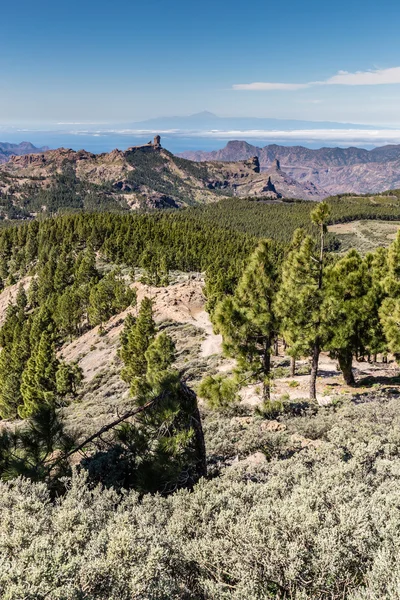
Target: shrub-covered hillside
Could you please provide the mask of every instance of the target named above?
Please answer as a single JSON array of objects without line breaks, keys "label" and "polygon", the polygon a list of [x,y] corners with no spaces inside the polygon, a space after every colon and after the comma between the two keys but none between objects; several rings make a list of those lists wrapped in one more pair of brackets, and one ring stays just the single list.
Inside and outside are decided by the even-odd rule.
[{"label": "shrub-covered hillside", "polygon": [[[242,460],[225,469],[218,478],[200,482],[191,492],[182,491],[168,497],[146,495],[141,498],[133,491],[120,497],[114,490],[88,486],[83,476],[74,477],[65,495],[56,502],[51,500],[44,485],[20,479],[0,485],[2,569],[0,575],[0,588],[4,598],[31,598],[125,600],[136,598],[216,599],[255,600],[274,598],[377,600],[396,598],[400,582],[398,555],[400,516],[398,501],[400,491],[399,468],[399,400],[380,399],[371,395],[368,402],[357,405],[347,404],[280,421],[282,431],[262,432],[266,422],[231,416],[213,416],[206,440],[210,455],[220,452],[222,440],[251,439],[267,457],[258,463]],[[296,430],[304,433],[292,441]]]}]

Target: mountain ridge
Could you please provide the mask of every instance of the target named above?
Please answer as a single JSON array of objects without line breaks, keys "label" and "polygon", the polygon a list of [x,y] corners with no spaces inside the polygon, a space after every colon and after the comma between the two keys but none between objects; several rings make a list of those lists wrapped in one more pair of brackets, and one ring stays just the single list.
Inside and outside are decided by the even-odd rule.
[{"label": "mountain ridge", "polygon": [[258,147],[241,140],[232,140],[222,149],[210,152],[198,151],[187,151],[178,155],[197,162],[208,161],[232,161],[243,160],[250,156],[257,156],[260,162],[261,171],[268,170],[275,159],[279,160],[284,171],[291,177],[303,184],[308,182],[324,189],[327,194],[350,193],[376,193],[390,189],[400,188],[400,145],[387,145],[369,150],[352,146],[348,148],[335,148],[325,147],[318,149],[310,149],[303,146],[282,146],[275,144],[270,144],[263,147]]},{"label": "mountain ridge", "polygon": [[96,154],[83,150],[77,151],[61,148],[40,153],[12,156],[9,161],[0,167],[0,214],[18,211],[21,216],[27,217],[43,212],[52,214],[61,209],[110,210],[128,210],[162,208],[175,208],[212,203],[227,197],[253,197],[265,200],[278,201],[282,198],[294,198],[318,200],[326,196],[326,191],[310,182],[300,183],[281,169],[279,162],[271,164],[270,168],[261,172],[259,160],[256,156],[232,163],[222,162],[199,163],[178,157],[161,147],[159,135],[152,142],[139,146],[133,146],[124,151],[116,149],[109,153]]}]

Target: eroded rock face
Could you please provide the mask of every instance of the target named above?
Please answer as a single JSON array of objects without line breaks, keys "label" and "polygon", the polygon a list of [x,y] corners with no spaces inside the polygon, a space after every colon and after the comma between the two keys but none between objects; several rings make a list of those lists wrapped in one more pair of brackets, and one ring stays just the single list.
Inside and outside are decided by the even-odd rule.
[{"label": "eroded rock face", "polygon": [[18,144],[11,143],[5,142],[0,142],[0,164],[10,161],[13,156],[16,156],[30,154],[42,154],[50,149],[46,146],[39,148],[35,146],[29,142],[22,142]]},{"label": "eroded rock face", "polygon": [[17,156],[12,156],[10,162],[11,166],[15,165],[19,167],[40,166],[38,167],[49,165],[58,166],[65,162],[75,163],[84,160],[95,160],[97,155],[83,150],[75,151],[71,149],[60,148],[56,150],[50,150],[44,153],[38,154],[32,154]]},{"label": "eroded rock face", "polygon": [[250,159],[250,160],[245,161],[245,165],[246,163],[252,171],[256,173],[260,173],[260,165],[259,160],[257,156],[255,156]]},{"label": "eroded rock face", "polygon": [[275,158],[273,162],[271,168],[271,170],[281,171],[281,167],[279,159]]},{"label": "eroded rock face", "polygon": [[27,155],[15,155],[11,156],[10,161],[12,164],[17,165],[22,167],[26,167],[32,165],[44,165],[46,161],[44,154],[31,154]]}]

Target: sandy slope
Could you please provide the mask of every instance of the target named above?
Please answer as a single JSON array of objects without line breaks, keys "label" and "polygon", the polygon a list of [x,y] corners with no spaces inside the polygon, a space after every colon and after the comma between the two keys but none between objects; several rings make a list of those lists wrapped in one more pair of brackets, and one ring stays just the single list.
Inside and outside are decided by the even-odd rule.
[{"label": "sandy slope", "polygon": [[[154,318],[157,323],[169,322],[193,325],[205,332],[201,347],[201,354],[204,358],[221,352],[221,336],[213,334],[209,316],[204,309],[205,299],[202,292],[203,281],[199,279],[189,279],[171,286],[158,288],[149,286],[137,282],[133,285],[137,290],[138,306],[146,295],[153,300]],[[90,381],[104,368],[115,360],[119,343],[119,336],[123,328],[123,322],[129,313],[137,314],[137,308],[131,307],[110,319],[105,327],[106,335],[99,337],[97,327],[87,332],[79,338],[64,346],[61,352],[64,359],[68,361],[78,360],[83,370],[86,380]]]}]

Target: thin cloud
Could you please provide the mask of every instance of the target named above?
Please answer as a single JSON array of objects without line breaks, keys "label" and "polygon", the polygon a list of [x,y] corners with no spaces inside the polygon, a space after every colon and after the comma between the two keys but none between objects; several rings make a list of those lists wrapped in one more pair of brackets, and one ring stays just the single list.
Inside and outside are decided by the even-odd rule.
[{"label": "thin cloud", "polygon": [[339,71],[338,74],[330,78],[324,82],[321,83],[329,85],[346,85],[350,86],[365,85],[377,85],[400,84],[400,66],[391,68],[364,72],[360,71],[353,73],[343,71]]},{"label": "thin cloud", "polygon": [[282,83],[260,82],[254,82],[256,83],[244,84],[234,84],[232,89],[239,90],[246,90],[267,91],[280,90],[293,91],[309,87],[310,84],[292,83]]},{"label": "thin cloud", "polygon": [[287,91],[294,91],[315,86],[333,85],[354,86],[400,84],[400,67],[393,67],[393,68],[354,72],[340,71],[335,75],[325,80],[303,83],[256,82],[247,84],[235,84],[231,87],[235,90],[262,91],[272,91],[276,90]]}]

